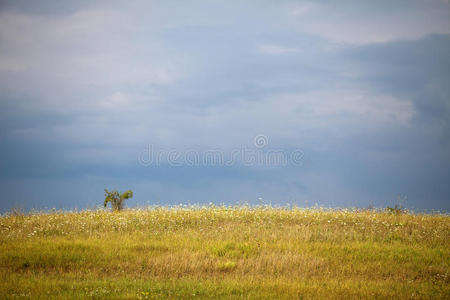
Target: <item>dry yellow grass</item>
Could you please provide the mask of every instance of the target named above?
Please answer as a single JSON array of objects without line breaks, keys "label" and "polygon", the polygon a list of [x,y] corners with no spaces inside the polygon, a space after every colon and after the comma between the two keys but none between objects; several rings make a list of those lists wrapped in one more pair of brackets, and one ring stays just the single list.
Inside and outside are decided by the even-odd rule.
[{"label": "dry yellow grass", "polygon": [[7,216],[0,217],[0,298],[8,298],[140,298],[248,298],[252,299],[295,298],[449,298],[450,230],[450,219],[448,215],[396,214],[374,211],[341,210],[231,207],[188,207],[136,209],[115,213],[100,211],[38,213],[29,215]]}]

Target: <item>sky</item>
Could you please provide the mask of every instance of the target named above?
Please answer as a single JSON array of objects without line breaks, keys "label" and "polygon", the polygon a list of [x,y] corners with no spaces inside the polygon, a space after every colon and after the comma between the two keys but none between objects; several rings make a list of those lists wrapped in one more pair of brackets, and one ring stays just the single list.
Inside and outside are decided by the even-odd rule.
[{"label": "sky", "polygon": [[0,1],[0,213],[15,208],[42,210],[95,208],[103,203],[104,188],[134,191],[134,197],[127,202],[128,206],[191,204],[261,204],[334,207],[384,207],[399,204],[415,210],[450,211],[450,6],[448,0],[332,1],[34,1]]}]

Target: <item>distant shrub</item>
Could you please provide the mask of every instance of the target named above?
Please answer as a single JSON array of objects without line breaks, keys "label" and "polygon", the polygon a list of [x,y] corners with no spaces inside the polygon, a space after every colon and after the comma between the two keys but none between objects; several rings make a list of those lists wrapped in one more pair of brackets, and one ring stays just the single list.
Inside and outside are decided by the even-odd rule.
[{"label": "distant shrub", "polygon": [[107,206],[110,201],[113,212],[114,211],[119,211],[123,209],[125,199],[128,199],[133,197],[133,193],[131,190],[127,190],[127,191],[121,194],[116,190],[109,191],[105,188],[105,194],[104,207],[108,207]]},{"label": "distant shrub", "polygon": [[392,207],[388,206],[386,207],[386,211],[390,213],[397,214],[401,214],[407,212],[406,208],[403,206],[406,204],[407,200],[407,196],[403,195],[399,195],[397,198],[397,203],[399,203]]},{"label": "distant shrub", "polygon": [[402,207],[398,205],[396,205],[393,207],[387,206],[386,209],[387,212],[395,214],[401,214],[405,212],[405,209]]}]

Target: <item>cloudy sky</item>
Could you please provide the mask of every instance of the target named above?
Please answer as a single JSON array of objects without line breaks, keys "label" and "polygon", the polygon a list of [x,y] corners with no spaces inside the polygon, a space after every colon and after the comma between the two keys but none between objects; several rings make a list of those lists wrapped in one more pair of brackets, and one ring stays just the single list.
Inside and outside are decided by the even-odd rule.
[{"label": "cloudy sky", "polygon": [[[399,200],[409,208],[450,210],[450,8],[448,0],[330,1],[2,1],[0,5],[0,187],[2,192],[0,211],[20,206],[26,209],[75,208],[93,207],[102,204],[103,188],[133,189],[135,196],[128,205],[195,203],[261,203],[358,207],[395,205]],[[287,158],[283,163],[254,162],[241,157],[243,149],[251,155],[267,157],[269,153],[280,153]],[[212,152],[221,155],[225,161],[204,159]],[[160,161],[151,158],[151,153],[159,155]]]}]

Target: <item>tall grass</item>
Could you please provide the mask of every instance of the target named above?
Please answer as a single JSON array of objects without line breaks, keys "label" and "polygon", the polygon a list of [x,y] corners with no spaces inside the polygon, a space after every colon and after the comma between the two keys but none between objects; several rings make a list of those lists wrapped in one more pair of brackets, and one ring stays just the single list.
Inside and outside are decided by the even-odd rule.
[{"label": "tall grass", "polygon": [[102,211],[61,212],[6,215],[0,218],[0,298],[126,298],[131,299],[190,298],[261,299],[284,298],[435,298],[448,299],[450,295],[449,275],[450,253],[450,219],[448,215],[434,214],[391,213],[372,210],[365,211],[259,207],[193,207],[158,207],[128,210],[117,213]]}]

